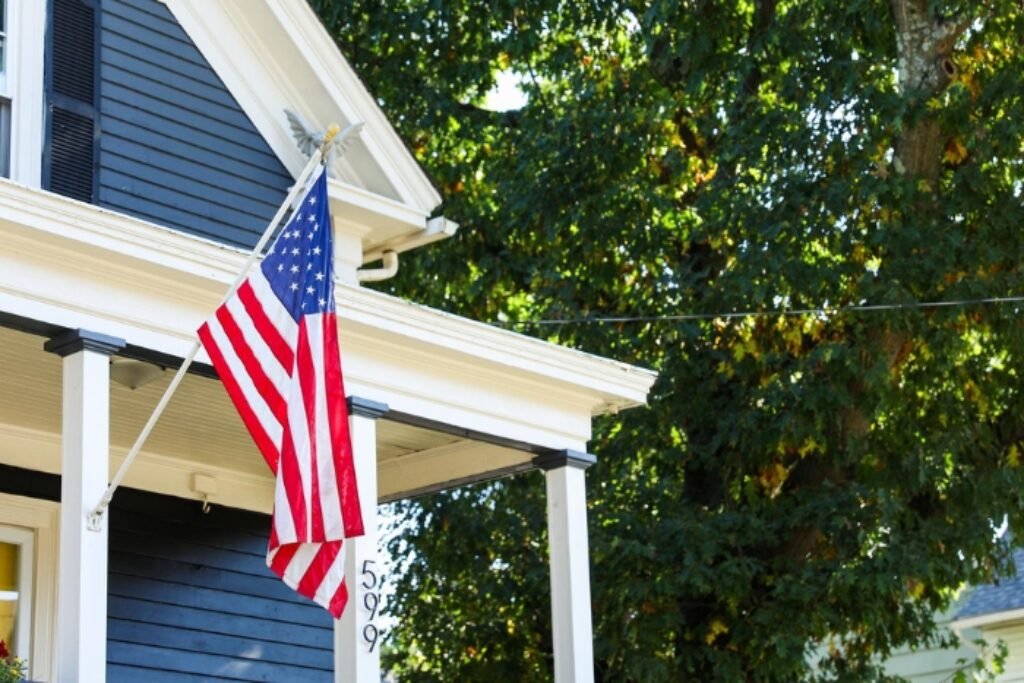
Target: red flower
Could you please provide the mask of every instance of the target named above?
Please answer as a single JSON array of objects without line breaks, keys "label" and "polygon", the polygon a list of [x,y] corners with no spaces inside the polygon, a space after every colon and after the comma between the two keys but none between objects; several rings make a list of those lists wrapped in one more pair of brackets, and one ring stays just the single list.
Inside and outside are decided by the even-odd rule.
[{"label": "red flower", "polygon": [[4,660],[10,658],[11,654],[6,644],[3,640],[0,640],[0,660]]}]

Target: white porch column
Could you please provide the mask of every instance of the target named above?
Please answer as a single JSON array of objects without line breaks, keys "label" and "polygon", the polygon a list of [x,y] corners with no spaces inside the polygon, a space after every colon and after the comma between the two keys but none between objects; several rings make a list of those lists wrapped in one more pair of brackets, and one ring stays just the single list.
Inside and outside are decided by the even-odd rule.
[{"label": "white porch column", "polygon": [[586,453],[567,450],[544,454],[534,459],[535,464],[546,471],[547,514],[550,558],[552,617],[555,683],[592,683],[594,679],[587,515],[585,480],[585,469],[597,461],[594,456]]},{"label": "white porch column", "polygon": [[335,670],[334,679],[336,683],[381,683],[380,648],[382,637],[380,626],[382,567],[377,554],[378,531],[377,506],[376,419],[388,412],[388,405],[357,397],[349,397],[348,402],[350,418],[349,423],[365,531],[365,535],[345,542],[345,572],[349,595],[348,605],[335,626],[334,651]]},{"label": "white porch column", "polygon": [[100,683],[106,679],[108,528],[106,515],[98,531],[88,530],[87,517],[107,488],[109,472],[109,356],[126,346],[122,339],[82,330],[72,330],[48,341],[43,348],[63,357],[62,422],[62,451],[57,650],[58,656],[56,680],[66,683]]}]

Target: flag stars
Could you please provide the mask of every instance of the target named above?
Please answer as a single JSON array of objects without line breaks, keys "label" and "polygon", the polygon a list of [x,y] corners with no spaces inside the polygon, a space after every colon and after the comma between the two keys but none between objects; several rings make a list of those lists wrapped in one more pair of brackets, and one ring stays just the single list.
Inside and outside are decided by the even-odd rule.
[{"label": "flag stars", "polygon": [[290,252],[292,256],[297,256],[300,254],[300,250],[297,248],[292,248]]},{"label": "flag stars", "polygon": [[299,268],[298,265],[292,265],[290,268],[290,273],[295,274],[299,272]]},{"label": "flag stars", "polygon": [[297,283],[293,282],[292,282],[289,287],[290,290],[294,292],[294,291],[298,291],[299,287]]},{"label": "flag stars", "polygon": [[315,221],[315,217],[313,214],[309,214],[307,217],[307,221],[309,222],[313,222]]},{"label": "flag stars", "polygon": [[284,265],[280,263],[279,263],[277,267],[277,271],[279,272],[283,272],[284,268]]},{"label": "flag stars", "polygon": [[305,292],[306,290],[306,293],[311,295],[315,293],[315,288],[312,286],[307,286]]},{"label": "flag stars", "polygon": [[315,246],[312,250],[313,255],[315,255],[319,256],[322,250],[319,246]]},{"label": "flag stars", "polygon": [[325,277],[323,272],[317,272],[315,275],[315,279],[318,281],[323,281]]},{"label": "flag stars", "polygon": [[315,205],[317,200],[316,196],[314,195],[315,196],[311,196],[308,202],[311,205]]},{"label": "flag stars", "polygon": [[318,301],[320,308],[324,308],[325,307],[327,302],[325,298],[321,297],[318,300]]}]

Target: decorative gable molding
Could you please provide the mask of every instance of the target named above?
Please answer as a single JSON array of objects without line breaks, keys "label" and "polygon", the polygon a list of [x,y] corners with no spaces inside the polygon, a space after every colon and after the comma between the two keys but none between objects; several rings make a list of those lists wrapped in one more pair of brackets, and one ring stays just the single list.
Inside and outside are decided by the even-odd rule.
[{"label": "decorative gable molding", "polygon": [[[387,240],[399,232],[394,226],[404,224],[406,233],[424,229],[427,217],[442,199],[306,2],[302,0],[220,0],[214,4],[206,0],[163,0],[290,173],[296,176],[306,162],[294,143],[283,109],[292,107],[315,125],[324,127],[333,122],[343,126],[359,121],[366,123],[362,134],[339,164],[340,180],[332,182],[331,199],[366,211],[367,194],[375,195],[381,202],[369,208],[382,214],[381,222],[392,223]],[[382,241],[370,234],[368,242]]]}]

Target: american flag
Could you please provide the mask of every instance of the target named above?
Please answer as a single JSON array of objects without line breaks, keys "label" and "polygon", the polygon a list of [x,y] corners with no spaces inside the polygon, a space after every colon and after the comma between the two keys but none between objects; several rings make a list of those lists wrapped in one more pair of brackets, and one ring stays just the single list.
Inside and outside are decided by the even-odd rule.
[{"label": "american flag", "polygon": [[276,477],[275,504],[267,558],[268,566],[289,586],[327,609],[337,619],[347,603],[344,569],[343,539],[364,533],[355,476],[338,343],[334,294],[332,241],[325,172],[321,169],[261,264],[198,331],[200,339],[255,442]]}]

